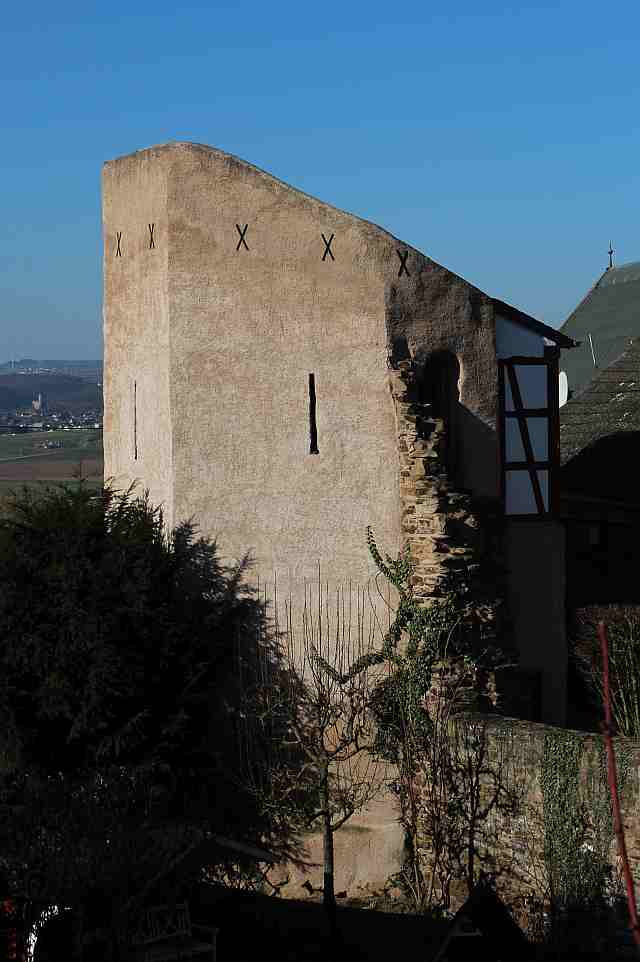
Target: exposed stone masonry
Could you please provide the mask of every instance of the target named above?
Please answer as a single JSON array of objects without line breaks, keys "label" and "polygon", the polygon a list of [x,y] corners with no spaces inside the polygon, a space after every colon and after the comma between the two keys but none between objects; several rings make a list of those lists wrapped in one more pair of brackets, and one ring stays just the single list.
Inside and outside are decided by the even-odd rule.
[{"label": "exposed stone masonry", "polygon": [[[568,734],[570,730],[510,717],[491,716],[484,713],[469,712],[456,723],[463,725],[458,734],[461,753],[465,756],[463,731],[466,725],[480,732],[485,724],[486,752],[479,775],[481,806],[488,814],[477,822],[475,840],[480,854],[476,862],[476,873],[481,868],[495,873],[497,893],[513,908],[518,923],[529,930],[536,923],[527,906],[530,898],[549,910],[545,853],[545,817],[542,787],[542,762],[545,738]],[[640,741],[618,736],[614,738],[618,769],[621,811],[631,872],[637,899],[640,886]],[[598,757],[603,745],[603,735],[573,731],[581,746],[578,805],[586,823],[583,852],[594,851],[595,840],[602,829],[597,817],[609,810],[610,797],[605,768],[598,773]],[[637,951],[630,933],[625,903],[618,925],[612,920],[616,934],[617,955],[611,941],[600,954],[601,958],[637,958]],[[451,883],[451,910],[455,912],[469,896],[463,870]],[[515,792],[518,814],[500,813],[490,802],[499,792]],[[434,864],[433,849],[429,833],[425,828],[420,835],[419,848],[427,877]],[[615,836],[613,830],[602,838],[608,845],[608,861],[614,878],[622,872]],[[630,773],[621,788],[622,754],[628,755]],[[607,934],[596,917],[594,938]],[[454,741],[454,725],[450,723],[450,738]],[[628,946],[629,956],[624,954],[623,945]]]},{"label": "exposed stone masonry", "polygon": [[455,490],[448,478],[446,460],[447,426],[443,419],[431,417],[431,405],[418,402],[418,368],[412,360],[399,362],[389,373],[390,388],[394,403],[400,465],[400,495],[402,510],[402,531],[415,567],[411,580],[415,596],[422,604],[443,593],[447,576],[460,575],[469,585],[469,615],[481,624],[481,635],[484,645],[498,639],[504,647],[508,627],[502,600],[504,596],[503,568],[501,562],[497,503],[473,503],[469,492]]}]

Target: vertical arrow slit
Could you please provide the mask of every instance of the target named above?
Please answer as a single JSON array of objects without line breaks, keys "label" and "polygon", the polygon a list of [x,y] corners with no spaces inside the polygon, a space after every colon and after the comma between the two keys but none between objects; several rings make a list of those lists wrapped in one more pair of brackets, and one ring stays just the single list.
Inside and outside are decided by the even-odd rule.
[{"label": "vertical arrow slit", "polygon": [[134,384],[133,399],[134,403],[133,418],[134,447],[134,460],[138,459],[137,429],[137,383],[134,379]]},{"label": "vertical arrow slit", "polygon": [[313,373],[309,373],[309,418],[310,440],[310,445],[309,454],[319,454],[317,438],[316,403],[315,376]]}]

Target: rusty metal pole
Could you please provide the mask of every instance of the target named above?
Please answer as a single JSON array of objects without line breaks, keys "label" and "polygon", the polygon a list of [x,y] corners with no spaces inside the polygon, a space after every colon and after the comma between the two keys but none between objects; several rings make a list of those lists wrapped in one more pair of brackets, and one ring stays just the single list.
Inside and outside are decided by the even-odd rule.
[{"label": "rusty metal pole", "polygon": [[610,702],[609,671],[608,642],[604,622],[600,621],[598,625],[598,632],[601,644],[603,667],[603,678],[605,721],[600,725],[605,737],[608,761],[608,780],[611,793],[614,825],[618,846],[619,853],[622,860],[627,892],[627,898],[630,921],[630,927],[637,946],[640,952],[640,928],[638,922],[634,888],[628,860],[619,802],[614,748],[612,738],[612,728]]}]

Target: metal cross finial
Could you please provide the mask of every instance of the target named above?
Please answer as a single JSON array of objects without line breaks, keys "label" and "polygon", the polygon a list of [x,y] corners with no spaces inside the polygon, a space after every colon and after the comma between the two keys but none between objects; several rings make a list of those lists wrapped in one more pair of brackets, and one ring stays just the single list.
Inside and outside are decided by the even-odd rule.
[{"label": "metal cross finial", "polygon": [[609,256],[609,268],[610,270],[613,266],[613,258],[614,250],[612,247],[612,243],[610,240],[610,247],[608,252]]}]

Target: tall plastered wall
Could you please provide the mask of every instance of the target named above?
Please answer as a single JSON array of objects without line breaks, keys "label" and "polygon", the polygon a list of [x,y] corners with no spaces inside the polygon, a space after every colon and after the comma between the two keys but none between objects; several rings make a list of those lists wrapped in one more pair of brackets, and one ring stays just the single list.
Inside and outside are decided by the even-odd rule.
[{"label": "tall plastered wall", "polygon": [[[406,487],[422,480],[401,477],[401,439],[412,436],[403,420],[412,415],[393,393],[394,377],[407,359],[419,368],[434,352],[449,351],[459,363],[456,429],[460,471],[455,484],[475,495],[498,496],[498,471],[496,442],[497,358],[518,354],[536,356],[544,350],[541,336],[494,314],[492,299],[381,228],[318,201],[220,150],[179,142],[152,148],[106,163],[104,170],[105,473],[121,487],[138,479],[171,525],[192,517],[203,534],[216,539],[222,560],[230,563],[250,551],[255,561],[253,573],[272,597],[277,583],[280,619],[290,599],[298,632],[305,597],[317,604],[319,577],[326,601],[334,602],[339,588],[364,591],[385,628],[386,606],[378,594],[379,577],[366,549],[365,530],[370,525],[381,549],[395,555],[405,541]],[[566,646],[560,609],[563,603],[561,546],[554,534],[553,545],[523,524],[508,530],[510,594],[524,666],[541,669],[548,692],[562,688]],[[318,453],[310,453],[310,374],[314,380]],[[543,720],[561,722],[559,693],[544,695]],[[423,551],[429,556],[431,529],[426,518]],[[559,573],[543,561],[547,550],[553,550]]]},{"label": "tall plastered wall", "polygon": [[168,523],[172,521],[173,485],[172,452],[172,428],[170,406],[170,331],[167,289],[168,274],[167,219],[167,165],[161,152],[150,150],[105,165],[103,174],[104,276],[104,442],[105,478],[113,477],[119,489],[140,478],[140,489],[148,486],[152,503],[163,505]]},{"label": "tall plastered wall", "polygon": [[[396,354],[405,350],[421,364],[432,351],[449,349],[460,362],[460,405],[466,413],[460,442],[475,451],[466,464],[466,484],[479,493],[496,494],[495,414],[496,372],[493,310],[489,297],[380,228],[313,199],[244,162],[215,149],[191,144],[170,144],[121,158],[105,165],[105,337],[106,473],[125,479],[139,477],[163,502],[172,524],[193,517],[204,534],[216,538],[224,561],[252,552],[255,576],[271,585],[276,578],[280,599],[292,596],[294,611],[303,608],[304,585],[315,586],[319,570],[330,596],[350,582],[368,589],[379,605],[364,533],[370,524],[381,548],[395,555],[402,545],[396,417],[389,376]],[[318,454],[310,453],[309,374],[314,374]],[[137,394],[138,460],[132,458],[134,381]],[[155,250],[144,249],[153,223]],[[113,256],[117,234],[121,236],[122,257]],[[135,265],[126,261],[136,244]]]},{"label": "tall plastered wall", "polygon": [[[208,150],[178,149],[169,188],[170,232],[171,393],[175,429],[173,441],[175,509],[177,519],[194,515],[205,530],[215,536],[225,557],[237,557],[250,549],[265,580],[276,578],[282,598],[292,592],[300,608],[302,583],[315,584],[319,570],[330,591],[351,580],[363,585],[374,572],[366,554],[365,528],[370,524],[390,551],[399,549],[398,470],[392,407],[387,382],[383,287],[375,275],[370,239],[357,222],[221,153]],[[318,454],[310,453],[309,374],[314,377]],[[334,237],[326,259],[322,234]]]},{"label": "tall plastered wall", "polygon": [[[494,309],[489,297],[386,231],[303,194],[243,161],[206,146],[180,143],[151,148],[107,163],[104,170],[105,473],[122,486],[137,479],[163,507],[169,525],[193,518],[202,533],[217,540],[221,559],[228,563],[251,551],[255,572],[271,596],[276,579],[280,603],[291,598],[297,630],[306,592],[317,602],[318,569],[331,603],[339,587],[367,591],[384,629],[386,608],[376,588],[376,570],[366,549],[365,530],[370,524],[381,550],[395,555],[404,542],[401,489],[418,484],[430,458],[408,451],[415,476],[402,480],[399,438],[409,439],[410,405],[403,405],[392,391],[400,365],[408,359],[420,368],[433,352],[450,351],[459,362],[457,441],[463,454],[459,483],[474,495],[498,496],[496,436],[497,371]],[[386,797],[344,829],[337,847],[348,853],[359,838],[346,871],[351,884],[364,884],[356,860],[363,860],[367,885],[379,886],[401,866],[402,838],[394,802]],[[310,453],[310,374],[314,380],[318,453]]]}]

